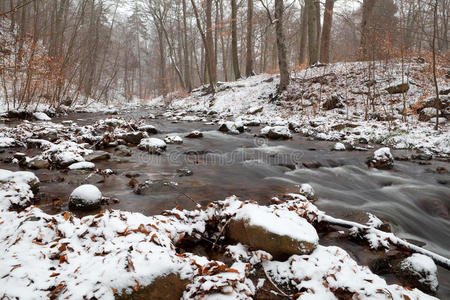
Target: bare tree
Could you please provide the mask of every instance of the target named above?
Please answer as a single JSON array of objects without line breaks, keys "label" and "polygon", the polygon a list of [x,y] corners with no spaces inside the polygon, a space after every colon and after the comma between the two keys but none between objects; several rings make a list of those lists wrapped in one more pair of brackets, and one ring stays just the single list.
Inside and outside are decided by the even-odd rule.
[{"label": "bare tree", "polygon": [[284,5],[283,0],[275,0],[275,16],[277,41],[278,57],[279,66],[280,72],[280,83],[277,91],[284,91],[288,86],[290,82],[290,76],[288,64],[287,59],[286,48],[286,44],[283,23]]},{"label": "bare tree", "polygon": [[330,59],[330,42],[333,12],[335,0],[326,0],[323,24],[321,39],[320,54],[320,59],[322,63],[329,63]]}]

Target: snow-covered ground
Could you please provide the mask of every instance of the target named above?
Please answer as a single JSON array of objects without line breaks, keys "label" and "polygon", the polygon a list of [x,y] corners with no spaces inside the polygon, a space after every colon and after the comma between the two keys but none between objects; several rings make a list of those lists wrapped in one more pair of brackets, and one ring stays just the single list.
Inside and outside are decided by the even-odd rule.
[{"label": "snow-covered ground", "polygon": [[[338,63],[319,68],[309,68],[292,74],[292,82],[287,91],[279,97],[275,97],[278,80],[278,75],[263,74],[229,83],[219,83],[216,95],[206,94],[204,88],[199,88],[186,98],[174,98],[168,106],[176,112],[172,116],[182,114],[178,119],[193,117],[182,113],[187,111],[194,115],[196,112],[217,113],[219,119],[226,120],[241,121],[245,124],[289,125],[292,131],[323,140],[338,141],[356,144],[363,140],[386,145],[396,149],[425,149],[448,157],[450,153],[450,139],[448,118],[450,114],[447,108],[443,109],[440,120],[441,124],[438,131],[433,130],[435,119],[435,109],[430,106],[435,93],[433,89],[429,63],[420,64],[412,60],[405,64],[403,83],[408,83],[409,89],[405,94],[407,122],[403,122],[403,93],[391,94],[386,90],[390,87],[398,87],[402,85],[402,69],[399,61],[375,62],[375,71],[370,71],[376,77],[369,80],[369,63]],[[450,87],[449,79],[441,75],[438,80],[441,91],[447,94]],[[167,99],[159,98],[149,101],[150,105],[166,103]],[[450,102],[448,94],[439,96],[446,108]],[[333,103],[332,98],[338,102]]]}]

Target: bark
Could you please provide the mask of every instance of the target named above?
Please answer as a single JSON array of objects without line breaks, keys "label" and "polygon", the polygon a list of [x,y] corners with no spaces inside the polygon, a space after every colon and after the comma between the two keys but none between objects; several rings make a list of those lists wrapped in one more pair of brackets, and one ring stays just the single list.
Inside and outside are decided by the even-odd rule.
[{"label": "bark", "polygon": [[360,50],[361,48],[361,59],[366,60],[370,58],[369,52],[370,42],[370,37],[372,28],[373,19],[372,21],[373,11],[375,6],[376,0],[363,0],[362,12],[361,33]]},{"label": "bark", "polygon": [[186,87],[187,91],[190,92],[192,91],[192,86],[190,66],[189,53],[189,45],[187,33],[188,29],[187,22],[187,18],[186,13],[187,9],[186,0],[182,0],[183,10],[183,31],[184,45],[183,49],[184,55],[184,75]]},{"label": "bark", "polygon": [[299,49],[299,62],[298,60],[299,65],[301,65],[305,62],[306,58],[306,47],[308,39],[308,16],[306,8],[306,6],[302,6],[301,13],[301,33]]},{"label": "bark", "polygon": [[283,21],[284,5],[283,0],[275,0],[275,9],[276,29],[277,41],[278,57],[280,73],[280,83],[278,89],[279,92],[286,90],[286,89],[290,82],[290,77],[287,59],[285,35],[284,34]]},{"label": "bark", "polygon": [[309,61],[309,65],[313,65],[317,63],[319,59],[318,37],[317,30],[318,32],[317,21],[317,15],[316,10],[317,6],[315,4],[315,0],[306,0],[307,11],[308,19],[308,43]]},{"label": "bark", "polygon": [[217,75],[214,51],[213,29],[212,22],[212,4],[213,0],[206,0],[206,47],[208,48],[207,53],[208,51],[208,66],[209,70],[208,71],[210,77],[211,75],[211,79],[214,83],[215,82],[217,81],[216,77],[218,76]]},{"label": "bark", "polygon": [[236,80],[242,77],[241,76],[239,66],[238,48],[237,41],[237,7],[236,0],[231,0],[231,7],[232,11],[231,15],[232,21],[232,56],[233,68],[235,77],[235,81]]},{"label": "bark", "polygon": [[330,40],[332,23],[334,4],[335,0],[326,0],[325,7],[324,18],[322,32],[321,40],[320,59],[322,63],[329,63],[330,59]]},{"label": "bark", "polygon": [[253,6],[254,8],[253,0],[247,0],[248,2],[247,15],[247,47],[246,68],[246,76],[249,77],[253,75],[254,75],[253,64]]}]

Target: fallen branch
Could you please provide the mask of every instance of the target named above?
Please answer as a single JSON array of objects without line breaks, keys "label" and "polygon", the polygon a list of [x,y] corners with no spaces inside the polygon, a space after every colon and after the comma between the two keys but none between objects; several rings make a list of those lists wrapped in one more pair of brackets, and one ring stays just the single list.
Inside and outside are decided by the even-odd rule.
[{"label": "fallen branch", "polygon": [[399,238],[392,233],[388,233],[369,226],[364,225],[354,222],[335,218],[327,215],[323,215],[320,222],[326,224],[340,226],[346,228],[355,228],[361,231],[366,232],[372,231],[371,232],[383,237],[392,244],[396,246],[400,246],[406,248],[411,251],[425,255],[431,258],[436,264],[449,270],[450,270],[450,260],[447,258],[435,253],[425,249],[403,240]]}]

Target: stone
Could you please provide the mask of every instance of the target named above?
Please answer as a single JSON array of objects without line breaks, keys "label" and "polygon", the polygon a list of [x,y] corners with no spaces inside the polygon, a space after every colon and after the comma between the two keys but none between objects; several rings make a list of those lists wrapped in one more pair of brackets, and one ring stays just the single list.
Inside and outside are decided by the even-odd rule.
[{"label": "stone", "polygon": [[164,142],[167,144],[183,144],[183,141],[181,137],[177,136],[167,136],[164,138]]},{"label": "stone", "polygon": [[399,83],[395,83],[385,88],[386,91],[390,94],[399,94],[408,92],[410,87],[409,88],[409,83],[405,83],[397,82]]},{"label": "stone", "polygon": [[150,284],[146,286],[140,287],[138,291],[134,291],[130,294],[128,294],[123,290],[121,295],[117,294],[115,296],[115,300],[149,300],[147,299],[155,300],[178,299],[182,298],[184,292],[189,281],[181,279],[180,275],[174,273],[165,275],[158,277]]},{"label": "stone", "polygon": [[140,195],[149,195],[163,191],[168,187],[169,187],[173,184],[167,182],[161,181],[154,181],[148,180],[143,183],[139,184],[136,184],[134,191],[135,194]]},{"label": "stone", "polygon": [[50,165],[50,163],[45,159],[41,159],[40,157],[36,157],[27,162],[28,168],[36,170],[43,169],[48,169]]},{"label": "stone", "polygon": [[122,139],[128,144],[134,145],[138,145],[141,141],[143,139],[148,137],[148,135],[146,132],[138,131],[136,132],[130,132],[123,134],[119,136],[119,139]]},{"label": "stone", "polygon": [[158,132],[158,131],[155,126],[151,125],[144,125],[142,126],[138,127],[139,131],[147,132],[149,134],[157,134]]},{"label": "stone", "polygon": [[87,184],[79,187],[74,190],[71,194],[69,198],[69,208],[72,210],[82,210],[87,211],[96,209],[100,207],[102,199],[102,194],[100,190],[94,185]]},{"label": "stone", "polygon": [[200,131],[194,130],[196,131],[193,131],[187,135],[186,134],[186,138],[201,138],[203,137],[203,133],[200,132]]},{"label": "stone", "polygon": [[120,145],[116,147],[114,151],[114,154],[118,156],[130,156],[132,155],[132,151],[126,146],[124,145]]},{"label": "stone", "polygon": [[389,148],[385,147],[379,149],[375,151],[372,157],[368,158],[367,163],[369,167],[369,168],[373,168],[385,170],[389,170],[393,168],[394,164],[394,158],[391,153]]},{"label": "stone", "polygon": [[181,169],[178,169],[177,171],[178,177],[183,177],[192,176],[193,174],[194,173],[190,170],[185,168]]},{"label": "stone", "polygon": [[245,128],[242,122],[225,122],[221,124],[218,130],[221,132],[233,134],[239,134],[244,132],[245,130]]},{"label": "stone", "polygon": [[110,153],[109,153],[105,151],[95,151],[83,157],[85,161],[90,162],[94,162],[98,161],[109,160],[111,157]]},{"label": "stone", "polygon": [[310,169],[317,169],[321,167],[323,165],[320,162],[316,161],[306,161],[302,163],[305,168]]},{"label": "stone", "polygon": [[336,151],[344,151],[346,150],[346,146],[342,143],[336,143],[333,147],[333,149],[331,150]]},{"label": "stone", "polygon": [[265,128],[261,129],[261,136],[271,139],[276,140],[282,139],[283,140],[291,139],[292,135],[288,127],[289,126],[276,126],[270,127],[272,126],[266,126]]},{"label": "stone", "polygon": [[342,97],[338,95],[332,95],[331,98],[326,101],[325,102],[322,107],[326,110],[341,109],[345,107],[342,101]]},{"label": "stone", "polygon": [[409,257],[401,261],[397,268],[397,272],[402,276],[404,280],[407,280],[408,286],[416,287],[425,292],[432,293],[436,293],[438,286],[437,271],[437,267],[434,262],[431,258],[422,254],[414,253]]},{"label": "stone", "polygon": [[299,189],[299,194],[305,196],[308,200],[313,202],[317,200],[317,198],[315,192],[313,188],[310,184],[302,184]]},{"label": "stone", "polygon": [[138,146],[139,149],[142,150],[147,151],[152,154],[161,154],[166,150],[167,146],[167,145],[163,140],[155,138],[146,138],[142,140]]},{"label": "stone", "polygon": [[264,108],[261,106],[257,107],[259,106],[251,108],[247,111],[247,114],[252,115],[262,112]]}]

